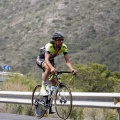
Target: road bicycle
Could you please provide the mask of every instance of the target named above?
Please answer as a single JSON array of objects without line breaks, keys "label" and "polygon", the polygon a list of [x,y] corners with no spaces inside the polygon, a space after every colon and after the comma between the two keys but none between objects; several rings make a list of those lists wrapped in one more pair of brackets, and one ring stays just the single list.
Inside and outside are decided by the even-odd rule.
[{"label": "road bicycle", "polygon": [[[70,88],[66,85],[59,81],[61,81],[61,74],[66,73],[70,73],[72,72],[64,71],[58,71],[57,73],[53,75],[51,73],[49,77],[48,77],[50,81],[51,79],[52,81],[53,77],[57,79],[56,89],[53,91],[47,92],[49,93],[48,96],[42,96],[40,90],[41,92],[41,85],[37,85],[34,89],[32,95],[32,106],[34,106],[34,112],[37,117],[42,118],[47,112],[48,109],[50,112],[50,108],[53,104],[55,106],[55,110],[57,114],[60,118],[65,120],[70,116],[72,108],[72,96]],[[72,79],[73,75],[71,78]]]}]

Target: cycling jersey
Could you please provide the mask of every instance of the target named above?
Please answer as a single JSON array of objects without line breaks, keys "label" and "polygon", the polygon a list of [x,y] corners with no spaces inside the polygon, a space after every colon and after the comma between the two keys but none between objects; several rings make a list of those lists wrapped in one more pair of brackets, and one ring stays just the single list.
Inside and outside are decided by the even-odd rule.
[{"label": "cycling jersey", "polygon": [[67,46],[64,44],[62,44],[62,46],[60,50],[58,51],[57,55],[54,55],[55,49],[54,50],[54,45],[51,43],[49,43],[45,45],[45,52],[50,54],[50,59],[52,59],[56,56],[62,53],[65,54],[67,54],[68,50],[67,51]]},{"label": "cycling jersey", "polygon": [[45,53],[51,54],[50,55],[50,63],[54,66],[55,66],[54,61],[54,57],[60,54],[63,53],[64,55],[68,53],[67,46],[64,44],[62,44],[62,46],[58,52],[57,55],[54,54],[55,50],[54,48],[54,44],[50,43],[47,43],[45,46],[45,47],[40,48],[40,52],[38,58],[37,56],[36,62],[39,67],[43,69],[42,63],[44,62],[45,57]]}]

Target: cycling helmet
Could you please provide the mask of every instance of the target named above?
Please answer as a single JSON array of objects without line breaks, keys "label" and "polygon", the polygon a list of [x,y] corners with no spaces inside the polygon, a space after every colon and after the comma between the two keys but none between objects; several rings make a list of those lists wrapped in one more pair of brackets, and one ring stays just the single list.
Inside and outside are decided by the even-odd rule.
[{"label": "cycling helmet", "polygon": [[63,39],[64,39],[64,37],[63,33],[59,32],[55,32],[56,33],[53,33],[52,38],[53,40],[60,39],[58,38]]}]

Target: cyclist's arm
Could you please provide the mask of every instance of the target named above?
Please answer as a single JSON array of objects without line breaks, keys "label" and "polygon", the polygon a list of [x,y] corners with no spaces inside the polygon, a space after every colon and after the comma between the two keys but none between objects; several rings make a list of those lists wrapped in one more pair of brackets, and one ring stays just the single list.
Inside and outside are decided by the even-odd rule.
[{"label": "cyclist's arm", "polygon": [[65,54],[64,56],[66,63],[66,64],[69,68],[71,71],[71,72],[75,70],[74,69],[71,64],[70,61],[68,54]]}]

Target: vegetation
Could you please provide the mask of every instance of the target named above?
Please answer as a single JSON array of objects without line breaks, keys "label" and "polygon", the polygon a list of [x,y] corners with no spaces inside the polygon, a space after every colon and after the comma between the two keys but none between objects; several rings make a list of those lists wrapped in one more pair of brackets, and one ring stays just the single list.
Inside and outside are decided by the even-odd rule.
[{"label": "vegetation", "polygon": [[[51,34],[55,31],[62,31],[65,35],[65,42],[68,46],[71,58],[74,63],[93,63],[93,62],[107,65],[110,70],[115,71],[120,71],[120,48],[119,50],[120,42],[120,10],[119,5],[120,7],[120,0],[111,0],[107,1],[103,0],[60,0],[27,0],[23,1],[19,0],[13,0],[9,1],[5,0],[1,0],[0,3],[0,22],[1,20],[0,29],[1,27],[0,36],[0,66],[6,64],[11,66],[11,71],[17,71],[25,74],[35,70],[36,68],[35,59],[39,52],[39,48],[45,45],[49,41],[51,40]],[[61,67],[64,61],[61,61],[59,67]]]},{"label": "vegetation", "polygon": [[25,76],[17,75],[18,74],[9,76],[11,78],[9,78],[4,82],[3,83],[2,87],[1,85],[1,90],[10,91],[32,91],[36,85],[41,83],[40,80],[39,81],[36,77],[35,79],[34,76]]},{"label": "vegetation", "polygon": [[[63,76],[63,82],[67,83],[71,87],[72,91],[85,92],[120,92],[120,90],[118,86],[120,86],[120,73],[118,72],[112,72],[108,69],[106,65],[98,64],[99,63],[95,63],[91,64],[75,64],[75,69],[76,67],[78,71],[77,78],[76,76],[73,80],[69,80],[71,76],[67,75]],[[67,78],[69,79],[66,79]]]}]

